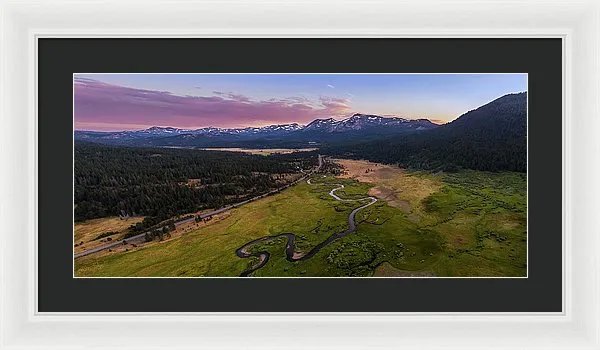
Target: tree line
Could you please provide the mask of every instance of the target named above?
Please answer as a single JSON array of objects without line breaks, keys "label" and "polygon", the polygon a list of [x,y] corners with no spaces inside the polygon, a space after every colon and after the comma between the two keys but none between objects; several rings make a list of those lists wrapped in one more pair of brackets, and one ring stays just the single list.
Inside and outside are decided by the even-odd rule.
[{"label": "tree line", "polygon": [[313,153],[269,156],[253,155],[235,152],[208,151],[166,148],[142,148],[110,146],[77,141],[75,147],[74,190],[74,215],[76,221],[109,216],[146,216],[145,220],[133,226],[131,232],[139,233],[171,217],[208,208],[218,208],[228,204],[241,201],[269,191],[278,187],[279,174],[294,173],[309,169],[317,164],[317,156]]}]

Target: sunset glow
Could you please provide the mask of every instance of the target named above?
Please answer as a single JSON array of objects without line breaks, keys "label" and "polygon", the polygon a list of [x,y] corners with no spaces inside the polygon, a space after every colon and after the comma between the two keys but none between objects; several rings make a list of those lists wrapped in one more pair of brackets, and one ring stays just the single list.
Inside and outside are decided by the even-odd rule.
[{"label": "sunset glow", "polygon": [[75,129],[104,131],[135,130],[156,126],[168,126],[192,129],[211,126],[228,128],[290,123],[306,124],[317,118],[331,118],[341,119],[356,113],[391,115],[412,119],[427,118],[436,123],[444,123],[452,120],[464,113],[503,95],[527,90],[527,74],[522,74],[74,74],[74,107]]}]

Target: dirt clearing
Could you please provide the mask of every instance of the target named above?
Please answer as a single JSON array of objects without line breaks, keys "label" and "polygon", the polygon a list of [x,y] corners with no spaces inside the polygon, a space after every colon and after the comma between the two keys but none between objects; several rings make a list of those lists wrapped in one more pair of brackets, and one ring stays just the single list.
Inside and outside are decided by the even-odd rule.
[{"label": "dirt clearing", "polygon": [[[184,224],[178,225],[175,230],[170,232],[164,236],[162,241],[155,239],[149,242],[129,242],[125,244],[120,244],[112,248],[103,250],[88,256],[96,258],[118,252],[123,252],[127,251],[130,252],[139,250],[151,246],[183,237],[189,234],[194,234],[195,231],[205,226],[208,226],[218,222],[230,216],[232,211],[227,211],[212,216],[211,220],[203,221],[197,223],[194,221]],[[206,210],[196,213],[199,215],[208,211]],[[106,244],[108,242],[102,242],[100,245]],[[83,257],[80,259],[85,259],[88,257]]]},{"label": "dirt clearing", "polygon": [[369,195],[374,196],[382,200],[385,200],[390,206],[400,208],[404,213],[409,213],[411,209],[410,204],[407,200],[402,200],[397,197],[395,192],[393,188],[385,185],[381,185],[373,188],[368,192]]},{"label": "dirt clearing", "polygon": [[113,235],[109,236],[112,240],[118,240],[130,226],[142,221],[145,217],[132,217],[124,219],[120,219],[119,217],[106,217],[108,218],[93,219],[75,223],[74,228],[74,244],[78,244],[75,248],[76,253],[96,247],[107,243],[106,238],[94,240],[98,236],[107,232],[117,232]]},{"label": "dirt clearing", "polygon": [[344,169],[344,173],[337,177],[344,178],[353,178],[363,182],[368,182],[377,183],[381,180],[393,178],[396,175],[402,171],[400,168],[361,160],[331,159],[336,163],[340,164]]}]

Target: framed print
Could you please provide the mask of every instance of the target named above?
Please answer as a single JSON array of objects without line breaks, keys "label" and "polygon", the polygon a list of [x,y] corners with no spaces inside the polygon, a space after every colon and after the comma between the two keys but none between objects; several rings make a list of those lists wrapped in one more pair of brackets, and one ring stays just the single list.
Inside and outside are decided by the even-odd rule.
[{"label": "framed print", "polygon": [[[560,153],[562,46],[560,39],[431,39],[369,38],[119,39],[100,40],[40,38],[38,71],[40,112],[40,153],[39,306],[41,311],[157,311],[368,312],[528,312],[561,312],[561,255],[560,204],[560,163],[543,155]],[[450,73],[428,72],[442,51],[457,46],[480,56],[477,61],[445,60]],[[320,290],[340,288],[351,290],[320,306],[303,295],[301,285]],[[280,56],[265,63],[259,55],[246,57],[242,73],[233,51],[253,49],[261,53],[281,49]],[[125,289],[138,296],[139,303],[104,298],[95,292],[102,288]],[[44,233],[50,231],[72,231],[69,259],[59,259],[52,253],[68,247],[59,238]],[[276,302],[255,286],[268,285],[295,301],[290,304]],[[255,303],[219,298],[229,288],[243,291]],[[441,288],[454,295],[452,305],[431,295],[418,298]],[[175,72],[159,66],[172,54],[182,57]],[[520,299],[505,298],[497,283],[521,291]],[[391,301],[399,289],[415,300],[410,305]],[[129,63],[144,59],[155,73],[139,72]],[[519,61],[507,62],[499,53],[507,51],[525,53]],[[152,304],[155,294],[146,290],[179,297]],[[116,50],[123,56],[114,61],[97,54]],[[69,70],[70,80],[60,97],[58,85]],[[479,291],[478,296],[458,292],[468,284]],[[302,56],[302,52],[321,51],[319,61]],[[543,245],[535,246],[536,232],[546,232]],[[205,302],[184,291],[204,290]],[[557,98],[540,100],[532,89]],[[62,264],[72,265],[71,274],[54,274],[65,270]],[[45,112],[70,118],[44,118]],[[70,157],[46,156],[50,150]],[[531,255],[544,264],[529,265]],[[542,191],[544,205],[534,203]],[[423,54],[403,57],[406,50]],[[95,304],[87,304],[84,297],[93,296]],[[72,190],[73,199],[59,194]],[[336,56],[348,56],[341,64]],[[71,95],[70,103],[58,104]],[[365,302],[352,301],[362,295]]]},{"label": "framed print", "polygon": [[598,260],[598,138],[599,48],[600,6],[595,2],[423,2],[211,3],[113,2],[102,3],[23,2],[2,4],[2,155],[6,170],[2,176],[2,315],[0,348],[166,347],[275,348],[286,342],[290,347],[405,348],[599,348]]}]

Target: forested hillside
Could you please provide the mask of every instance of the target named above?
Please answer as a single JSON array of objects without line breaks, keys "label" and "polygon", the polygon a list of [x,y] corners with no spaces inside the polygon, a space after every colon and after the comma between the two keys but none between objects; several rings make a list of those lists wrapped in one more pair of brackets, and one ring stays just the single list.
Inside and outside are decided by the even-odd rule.
[{"label": "forested hillside", "polygon": [[75,144],[75,167],[74,172],[75,200],[75,220],[79,221],[94,218],[118,215],[142,215],[148,217],[147,223],[166,219],[173,216],[206,208],[217,208],[229,203],[236,202],[279,187],[289,179],[289,174],[299,173],[301,169],[308,169],[317,164],[317,157],[315,153],[303,153],[284,155],[263,156],[232,152],[205,151],[184,149],[115,147],[81,142]]},{"label": "forested hillside", "polygon": [[391,164],[398,163],[402,166],[420,169],[453,171],[462,168],[490,171],[509,171],[526,172],[527,166],[527,92],[506,95],[472,111],[467,112],[454,121],[434,129],[412,134],[399,136],[381,140],[327,148],[321,153]]}]

